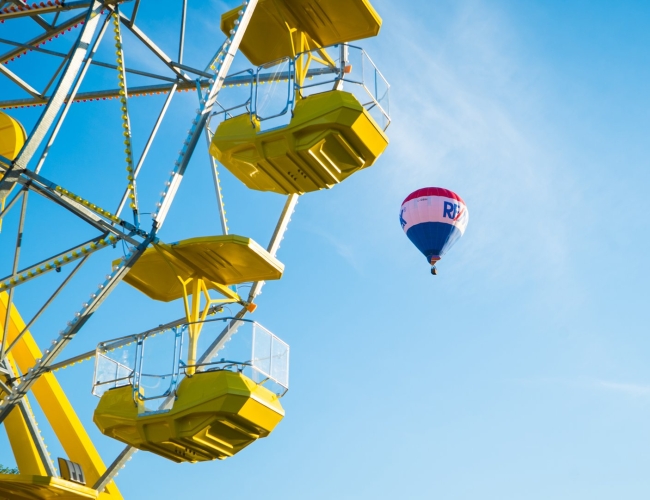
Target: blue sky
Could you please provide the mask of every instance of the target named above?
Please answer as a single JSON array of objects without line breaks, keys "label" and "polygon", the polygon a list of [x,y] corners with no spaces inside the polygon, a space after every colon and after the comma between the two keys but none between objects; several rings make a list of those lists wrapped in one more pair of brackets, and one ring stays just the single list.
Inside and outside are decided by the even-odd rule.
[{"label": "blue sky", "polygon": [[[376,165],[330,190],[302,196],[278,256],[287,267],[282,281],[267,284],[254,317],[292,345],[291,389],[283,401],[287,416],[272,435],[225,462],[177,465],[140,451],[117,479],[125,498],[160,498],[254,496],[289,499],[575,499],[648,498],[650,388],[646,250],[649,244],[648,159],[649,7],[644,3],[473,0],[400,3],[374,0],[385,22],[379,37],[362,43],[391,84],[391,145]],[[43,174],[114,206],[124,180],[120,156],[111,152],[119,139],[119,114],[107,104],[77,104]],[[445,186],[463,196],[471,215],[466,233],[439,266],[440,276],[432,277],[426,262],[401,231],[397,215],[403,198],[418,187]],[[92,348],[98,341],[146,329],[181,315],[181,304],[156,304],[122,284],[65,354]],[[206,152],[198,150],[161,236],[166,241],[218,232]],[[222,174],[232,231],[266,243],[283,202],[277,195],[249,192],[229,174]],[[194,94],[183,95],[171,109],[178,121],[165,128],[142,184],[144,193],[160,191],[196,105]],[[220,41],[217,16],[235,2],[191,2],[188,59],[201,67]],[[97,400],[90,395],[92,365],[88,363],[63,371],[60,378],[107,462],[122,448],[95,430],[90,418]],[[33,331],[43,345],[58,331],[98,281],[117,251],[94,264]],[[33,229],[25,237],[35,255],[38,239],[85,236],[78,222],[45,213],[34,196]],[[143,2],[143,24],[161,41],[175,19],[172,8],[153,11]],[[161,98],[133,101],[137,131],[150,123]],[[30,292],[17,292],[17,306],[28,315],[42,290],[24,287]],[[10,217],[0,237],[6,250],[14,239]],[[4,435],[0,439],[0,463],[11,464]],[[15,114],[29,127],[37,115],[31,110]],[[22,60],[15,67],[32,71]]]}]

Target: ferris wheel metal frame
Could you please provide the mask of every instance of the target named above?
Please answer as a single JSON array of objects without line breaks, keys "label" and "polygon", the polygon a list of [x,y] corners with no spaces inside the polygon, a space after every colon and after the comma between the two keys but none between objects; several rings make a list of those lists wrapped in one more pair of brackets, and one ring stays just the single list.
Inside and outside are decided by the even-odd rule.
[{"label": "ferris wheel metal frame", "polygon": [[[21,408],[39,453],[51,476],[58,476],[25,399],[35,384],[43,375],[86,358],[95,352],[85,353],[63,361],[57,359],[151,244],[158,241],[157,234],[163,225],[180,186],[191,158],[203,135],[210,142],[208,122],[239,46],[258,1],[247,0],[242,4],[236,24],[207,66],[200,70],[184,63],[188,1],[183,0],[178,38],[178,54],[166,54],[136,23],[141,0],[108,0],[50,1],[31,5],[23,0],[0,0],[0,24],[19,18],[28,18],[42,29],[41,34],[25,42],[0,39],[0,44],[11,48],[0,55],[0,75],[30,96],[19,99],[0,99],[0,110],[29,107],[44,108],[15,160],[0,157],[0,199],[7,203],[0,211],[0,221],[13,209],[20,210],[11,274],[0,280],[0,292],[7,292],[8,300],[0,347],[0,370],[13,384],[0,382],[0,388],[6,395],[0,402],[0,425],[15,407]],[[127,171],[127,184],[114,212],[110,212],[67,190],[41,173],[50,149],[55,143],[70,107],[76,102],[119,98],[122,105]],[[110,272],[84,305],[53,340],[36,364],[22,373],[14,373],[7,360],[7,355],[69,283],[91,255],[118,242],[123,242],[130,247],[124,259]],[[195,89],[199,98],[199,107],[153,214],[151,228],[144,228],[137,195],[137,180],[175,93]],[[66,210],[98,231],[99,235],[27,266],[21,264],[21,237],[24,227],[28,196],[33,193]],[[14,341],[8,343],[9,313],[14,303],[14,290],[23,284],[64,267],[72,266],[71,272],[45,301]],[[168,93],[140,155],[136,157],[132,150],[128,97],[148,94]],[[10,62],[20,57],[29,57],[31,51],[58,59],[60,63],[45,87],[39,91],[28,80],[12,70]],[[124,62],[123,28],[127,30],[145,46],[153,57],[162,62],[171,74],[159,74],[127,66]],[[249,311],[264,282],[253,282],[247,297],[240,302],[242,307],[198,361],[209,359],[234,332],[238,323]],[[92,65],[115,70],[119,78],[118,87],[84,92],[78,91]],[[272,256],[276,254],[298,200],[297,194],[288,195],[267,249]],[[127,446],[91,487],[102,492],[137,449]],[[115,35],[116,65],[98,60],[96,53],[112,23]],[[216,162],[211,159],[220,222],[224,235],[228,231]],[[69,37],[75,36],[75,28],[78,32],[68,53],[47,49],[46,42],[64,33]],[[129,75],[138,75],[160,80],[159,84],[128,87]],[[171,327],[186,322],[185,317],[163,326]],[[133,218],[121,216],[128,204]],[[130,16],[125,15],[123,7],[132,2]]]}]

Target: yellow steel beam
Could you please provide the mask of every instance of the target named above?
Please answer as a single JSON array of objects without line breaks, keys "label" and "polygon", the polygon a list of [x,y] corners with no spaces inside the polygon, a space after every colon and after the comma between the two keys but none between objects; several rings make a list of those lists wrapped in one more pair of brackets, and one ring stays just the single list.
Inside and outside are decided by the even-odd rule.
[{"label": "yellow steel beam", "polygon": [[[94,484],[104,472],[106,468],[100,456],[59,383],[51,372],[40,377],[33,387],[32,392],[57,437],[70,460],[81,465],[89,485]],[[18,368],[23,373],[35,365],[37,359],[42,358],[42,353],[30,333],[26,332],[11,352]],[[12,305],[11,309],[8,336],[8,345],[23,331],[26,326],[16,308]],[[112,481],[99,496],[99,500],[121,500],[122,496],[116,486]],[[3,291],[0,295],[0,324],[4,324],[9,294]]]},{"label": "yellow steel beam", "polygon": [[[35,443],[29,430],[28,425],[19,407],[15,407],[9,415],[4,421],[5,427],[17,466],[21,474],[45,476],[47,472],[46,468],[42,461]],[[15,361],[10,353],[6,358],[16,374]],[[6,396],[4,392],[0,389],[0,398]]]}]

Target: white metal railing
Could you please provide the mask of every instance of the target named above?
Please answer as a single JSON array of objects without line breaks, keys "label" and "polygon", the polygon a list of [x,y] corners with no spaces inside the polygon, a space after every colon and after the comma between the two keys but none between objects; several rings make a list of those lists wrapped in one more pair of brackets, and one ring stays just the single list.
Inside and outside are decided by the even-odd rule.
[{"label": "white metal railing", "polygon": [[[217,104],[218,110],[213,113],[212,117],[217,117],[217,122],[247,113],[265,129],[288,124],[296,102],[296,95],[303,97],[318,93],[334,90],[344,90],[354,95],[383,130],[387,129],[391,121],[390,116],[389,95],[390,85],[363,48],[346,44],[337,44],[300,53],[295,57],[286,57],[268,63],[253,69],[244,70],[229,77],[229,84],[225,86]],[[301,71],[305,73],[302,79]]]},{"label": "white metal railing", "polygon": [[265,386],[281,397],[287,392],[289,385],[289,345],[261,325],[251,320],[228,318],[205,320],[199,340],[199,352],[205,352],[226,326],[233,335],[217,349],[211,359],[204,360],[191,367],[186,364],[187,354],[189,323],[166,329],[154,330],[100,343],[96,350],[93,394],[100,397],[108,390],[119,387],[132,386],[134,402],[144,402],[147,411],[157,411],[169,408],[181,380],[187,376],[193,376],[188,368],[194,368],[198,373],[217,370],[227,370],[243,373],[256,383]]}]

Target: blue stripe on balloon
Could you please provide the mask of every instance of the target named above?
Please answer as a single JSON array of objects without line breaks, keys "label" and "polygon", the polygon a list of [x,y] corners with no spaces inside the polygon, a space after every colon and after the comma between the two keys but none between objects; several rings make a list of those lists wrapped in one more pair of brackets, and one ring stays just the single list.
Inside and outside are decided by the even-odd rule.
[{"label": "blue stripe on balloon", "polygon": [[446,252],[461,236],[460,231],[454,226],[449,224],[437,222],[425,222],[413,226],[409,228],[406,234],[411,241],[426,257],[429,263],[432,256],[442,257]]}]

